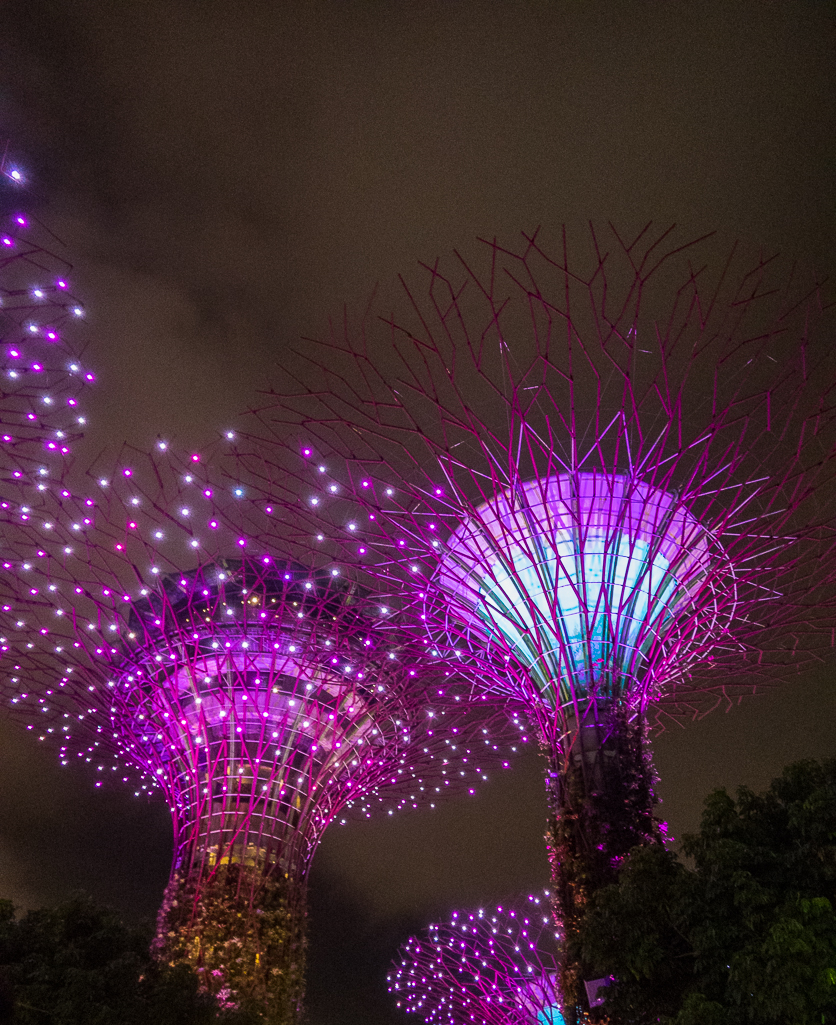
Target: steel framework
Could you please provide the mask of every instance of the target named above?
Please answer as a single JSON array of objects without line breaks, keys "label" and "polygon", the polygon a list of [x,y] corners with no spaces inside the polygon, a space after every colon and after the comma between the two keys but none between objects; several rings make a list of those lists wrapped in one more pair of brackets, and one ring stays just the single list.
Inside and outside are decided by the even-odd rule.
[{"label": "steel framework", "polygon": [[93,763],[102,777],[142,778],[134,790],[161,788],[171,808],[175,838],[174,865],[160,914],[155,946],[161,959],[191,962],[221,1004],[252,1006],[269,1022],[296,1022],[302,1007],[305,939],[305,891],[309,865],[327,825],[347,810],[363,815],[431,804],[452,790],[474,789],[489,767],[508,761],[500,740],[506,719],[485,703],[478,717],[465,687],[449,685],[437,665],[368,595],[333,569],[307,570],[253,533],[229,532],[234,493],[203,486],[189,465],[184,473],[163,443],[152,457],[135,453],[109,474],[94,473],[85,492],[66,484],[44,489],[41,510],[18,523],[5,549],[6,629],[2,681],[14,713],[43,741],[57,743],[64,765],[73,756]]},{"label": "steel framework", "polygon": [[486,261],[426,265],[423,298],[407,283],[388,309],[380,299],[354,320],[348,315],[299,352],[293,379],[242,426],[229,476],[247,488],[253,516],[267,502],[285,510],[279,530],[318,557],[336,559],[387,597],[427,648],[485,694],[505,696],[525,710],[547,756],[556,916],[565,932],[562,986],[568,1023],[586,1014],[575,936],[584,905],[596,888],[615,879],[621,859],[638,843],[661,842],[645,728],[740,699],[763,682],[796,673],[832,643],[836,446],[832,348],[821,338],[832,319],[817,285],[775,259],[747,259],[735,248],[714,264],[711,237],[679,244],[672,229],[653,236],[648,227],[631,240],[591,230],[590,245],[570,248],[565,231],[556,257],[534,235],[516,251],[489,242]]}]

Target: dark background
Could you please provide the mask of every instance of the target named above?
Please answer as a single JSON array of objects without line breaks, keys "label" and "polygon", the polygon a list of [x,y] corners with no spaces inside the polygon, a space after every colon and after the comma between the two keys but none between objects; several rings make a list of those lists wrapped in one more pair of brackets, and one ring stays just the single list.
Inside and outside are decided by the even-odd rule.
[{"label": "dark background", "polygon": [[[522,229],[612,221],[628,234],[651,219],[695,234],[718,227],[725,236],[791,254],[824,274],[836,267],[836,38],[834,4],[809,0],[666,2],[419,2],[380,0],[289,3],[221,0],[7,0],[0,9],[0,129],[34,179],[30,199],[68,245],[77,268],[73,285],[89,306],[87,361],[98,371],[89,452],[110,436],[146,446],[159,433],[198,444],[252,403],[291,342],[317,331],[344,300],[360,305],[376,283],[486,235],[512,239]],[[477,906],[546,884],[543,789],[534,752],[473,798],[399,819],[332,828],[319,853],[312,877],[310,1025],[397,1022],[385,989],[386,965],[406,933],[455,907]],[[152,917],[166,881],[171,840],[165,807],[95,790],[80,769],[66,769],[7,724],[0,724],[0,893],[33,907],[83,887],[133,918]],[[654,743],[665,813],[675,834],[696,826],[701,798],[713,785],[765,785],[790,759],[836,755],[836,670],[826,668],[662,737]]]}]

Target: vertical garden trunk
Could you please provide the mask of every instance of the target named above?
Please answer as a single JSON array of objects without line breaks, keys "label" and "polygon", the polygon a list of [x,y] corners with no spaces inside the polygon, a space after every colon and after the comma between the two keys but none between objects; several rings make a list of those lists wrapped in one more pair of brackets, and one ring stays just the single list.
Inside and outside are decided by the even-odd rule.
[{"label": "vertical garden trunk", "polygon": [[579,950],[579,928],[588,901],[598,889],[616,881],[623,858],[636,846],[661,841],[661,832],[654,814],[653,774],[643,720],[629,720],[624,710],[614,706],[603,707],[599,701],[595,716],[590,710],[567,751],[546,750],[548,764],[549,827],[547,837],[552,870],[554,913],[563,934],[563,955],[561,985],[566,1025],[603,1020],[604,1016],[589,1005],[583,982],[591,977]]},{"label": "vertical garden trunk", "polygon": [[306,885],[284,875],[275,865],[272,872],[239,864],[228,864],[186,876],[175,872],[169,883],[159,915],[154,948],[157,957],[168,964],[188,963],[198,972],[202,989],[214,995],[220,1008],[239,1007],[253,1012],[266,1025],[296,1025],[301,1020],[305,978],[306,928]]}]

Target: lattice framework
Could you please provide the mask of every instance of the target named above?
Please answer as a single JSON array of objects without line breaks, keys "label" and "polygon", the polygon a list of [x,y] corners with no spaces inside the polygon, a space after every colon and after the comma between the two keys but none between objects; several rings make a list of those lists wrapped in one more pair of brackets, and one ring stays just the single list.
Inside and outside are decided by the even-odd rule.
[{"label": "lattice framework", "polygon": [[57,740],[64,763],[73,755],[100,762],[99,771],[144,777],[136,791],[160,786],[171,808],[175,832],[174,862],[156,943],[162,957],[197,963],[208,989],[226,999],[256,1002],[272,1021],[293,1021],[301,1012],[305,890],[309,865],[327,824],[350,808],[363,815],[434,803],[449,791],[475,788],[491,765],[507,764],[504,721],[493,707],[476,716],[468,700],[369,597],[334,570],[308,571],[252,534],[229,533],[226,506],[238,497],[203,486],[189,466],[184,473],[163,442],[155,454],[90,476],[86,493],[63,485],[45,488],[41,510],[19,522],[5,554],[7,637],[3,685],[14,713],[44,740]]},{"label": "lattice framework", "polygon": [[549,893],[507,906],[471,912],[453,912],[448,923],[431,925],[423,936],[411,937],[401,950],[389,976],[389,988],[400,1007],[431,1025],[564,1025],[558,988],[559,963],[558,942],[550,912]]},{"label": "lattice framework", "polygon": [[571,247],[565,231],[554,256],[535,234],[514,250],[489,242],[481,264],[460,258],[423,267],[422,294],[404,280],[401,298],[332,323],[326,336],[307,342],[292,379],[241,427],[229,474],[250,496],[240,519],[258,515],[266,502],[283,510],[275,528],[320,559],[336,559],[398,609],[418,640],[485,695],[505,697],[525,708],[548,760],[555,909],[567,937],[561,983],[569,1022],[584,1013],[576,926],[591,892],[615,878],[622,859],[636,843],[661,842],[645,726],[701,714],[750,694],[762,683],[796,674],[825,655],[833,642],[836,433],[831,315],[818,285],[776,259],[712,254],[710,237],[680,244],[672,230],[654,234],[647,228],[632,239],[592,230],[588,245]]}]

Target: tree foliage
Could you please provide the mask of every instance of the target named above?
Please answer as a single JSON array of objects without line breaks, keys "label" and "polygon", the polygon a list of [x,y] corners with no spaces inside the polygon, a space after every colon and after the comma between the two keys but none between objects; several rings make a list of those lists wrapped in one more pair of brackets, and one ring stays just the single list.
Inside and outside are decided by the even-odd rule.
[{"label": "tree foliage", "polygon": [[836,759],[820,763],[809,761],[792,764],[761,795],[740,787],[735,800],[724,790],[715,791],[706,799],[699,832],[683,839],[684,862],[660,845],[636,849],[626,861],[618,881],[595,894],[580,929],[584,960],[600,976],[613,975],[606,1008],[615,1022],[684,1025],[833,1025],[836,1021]]},{"label": "tree foliage", "polygon": [[126,927],[114,912],[98,906],[83,896],[57,906],[31,911],[18,918],[10,901],[0,901],[0,1022],[18,1025],[167,1025],[250,1025],[251,1019],[238,1012],[221,1012],[212,997],[199,991],[199,979],[186,964],[171,968],[160,964],[148,954],[149,938],[144,932]]}]

